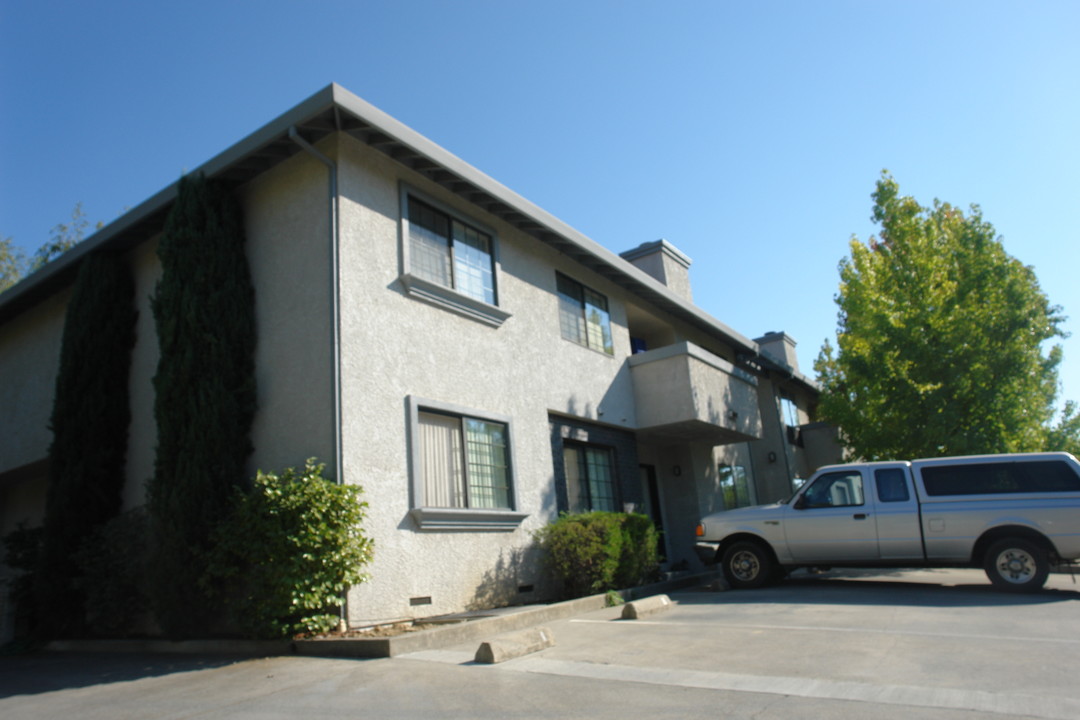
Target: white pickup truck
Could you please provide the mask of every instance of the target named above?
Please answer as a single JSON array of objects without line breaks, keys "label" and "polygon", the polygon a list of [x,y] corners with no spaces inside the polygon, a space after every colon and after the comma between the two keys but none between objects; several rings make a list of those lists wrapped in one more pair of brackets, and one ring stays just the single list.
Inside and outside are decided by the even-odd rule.
[{"label": "white pickup truck", "polygon": [[823,466],[786,502],[717,512],[703,518],[697,529],[697,554],[707,563],[720,563],[732,587],[756,588],[796,567],[983,567],[994,587],[1012,591],[1034,591],[1044,586],[1051,564],[1080,559],[1080,462],[1067,452],[978,456]]}]

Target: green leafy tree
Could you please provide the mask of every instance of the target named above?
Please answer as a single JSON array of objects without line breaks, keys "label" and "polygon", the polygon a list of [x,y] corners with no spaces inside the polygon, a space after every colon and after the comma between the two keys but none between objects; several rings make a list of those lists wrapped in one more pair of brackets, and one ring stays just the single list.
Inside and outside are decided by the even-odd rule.
[{"label": "green leafy tree", "polygon": [[168,216],[158,249],[162,272],[152,303],[161,355],[154,381],[158,440],[154,475],[148,487],[148,504],[155,557],[152,566],[151,598],[156,617],[171,637],[188,637],[206,631],[215,610],[198,583],[214,529],[226,515],[235,488],[246,484],[244,464],[251,450],[250,430],[255,410],[254,352],[255,348],[254,292],[244,248],[244,236],[240,208],[227,188],[201,176],[181,178],[176,201]]},{"label": "green leafy tree", "polygon": [[1063,335],[1061,309],[1050,304],[1032,269],[1009,256],[976,205],[968,213],[936,200],[931,208],[921,207],[913,198],[900,195],[897,182],[884,172],[874,191],[873,217],[881,232],[865,244],[853,238],[850,257],[840,262],[839,312],[836,350],[827,341],[815,364],[822,390],[819,412],[827,420],[839,426],[847,449],[859,458],[882,459],[1043,450],[1052,439],[1050,423],[1054,415],[1060,345],[1043,354],[1043,342]]},{"label": "green leafy tree", "polygon": [[[58,223],[51,231],[50,240],[41,246],[36,252],[29,266],[29,272],[33,272],[45,266],[49,262],[63,254],[85,239],[90,223],[84,212],[80,200],[73,209],[70,223]],[[104,224],[100,221],[94,226],[95,230],[102,228]]]},{"label": "green leafy tree", "polygon": [[1056,424],[1048,431],[1046,449],[1069,452],[1080,457],[1080,409],[1074,401],[1070,400],[1065,403]]},{"label": "green leafy tree", "polygon": [[16,246],[11,238],[0,237],[0,293],[17,283],[22,278],[25,259],[21,250]]},{"label": "green leafy tree", "polygon": [[[70,222],[57,224],[51,231],[49,241],[43,244],[29,261],[11,239],[0,237],[0,294],[26,276],[38,270],[76,245],[84,239],[90,224],[82,208],[82,203],[78,202],[73,209]],[[104,225],[99,220],[94,226],[95,231]]]},{"label": "green leafy tree", "polygon": [[131,354],[135,338],[134,281],[129,267],[122,258],[93,254],[82,261],[66,313],[51,421],[53,439],[49,454],[49,477],[40,570],[37,575],[36,600],[44,634],[55,636],[76,635],[83,633],[84,597],[78,586],[79,570],[73,558],[85,539],[98,527],[114,517],[121,508],[130,417],[128,385]]}]

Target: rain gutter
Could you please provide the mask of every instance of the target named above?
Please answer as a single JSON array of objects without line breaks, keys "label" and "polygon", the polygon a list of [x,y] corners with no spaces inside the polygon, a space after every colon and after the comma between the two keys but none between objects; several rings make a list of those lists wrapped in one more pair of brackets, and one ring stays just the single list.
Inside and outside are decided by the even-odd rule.
[{"label": "rain gutter", "polygon": [[[329,179],[329,195],[331,263],[331,286],[332,380],[333,416],[334,429],[333,433],[335,472],[336,481],[339,485],[344,484],[343,467],[341,380],[340,325],[340,285],[339,262],[340,234],[340,214],[338,186],[338,168],[336,163],[318,150],[300,135],[295,125],[290,125],[287,136],[305,151],[327,166]],[[347,609],[348,595],[346,590],[342,595],[339,624],[343,629],[347,627]]]}]

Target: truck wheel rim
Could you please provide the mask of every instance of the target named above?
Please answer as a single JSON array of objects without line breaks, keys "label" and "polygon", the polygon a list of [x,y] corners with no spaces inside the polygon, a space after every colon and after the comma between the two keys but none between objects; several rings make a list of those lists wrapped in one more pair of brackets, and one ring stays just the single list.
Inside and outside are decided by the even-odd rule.
[{"label": "truck wheel rim", "polygon": [[1023,550],[1012,548],[1004,551],[999,554],[996,561],[996,567],[1001,578],[1011,583],[1022,584],[1030,581],[1036,575],[1036,561],[1031,554]]},{"label": "truck wheel rim", "polygon": [[730,567],[733,575],[740,580],[746,581],[754,579],[758,574],[760,570],[760,565],[757,557],[753,552],[744,551],[736,554],[731,558]]}]

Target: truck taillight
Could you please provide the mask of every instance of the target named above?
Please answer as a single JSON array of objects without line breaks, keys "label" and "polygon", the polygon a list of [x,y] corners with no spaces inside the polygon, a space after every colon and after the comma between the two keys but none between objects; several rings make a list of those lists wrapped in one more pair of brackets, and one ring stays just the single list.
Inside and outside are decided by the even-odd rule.
[{"label": "truck taillight", "polygon": [[697,537],[705,537],[705,527],[703,523],[699,523],[696,527],[695,533]]}]

